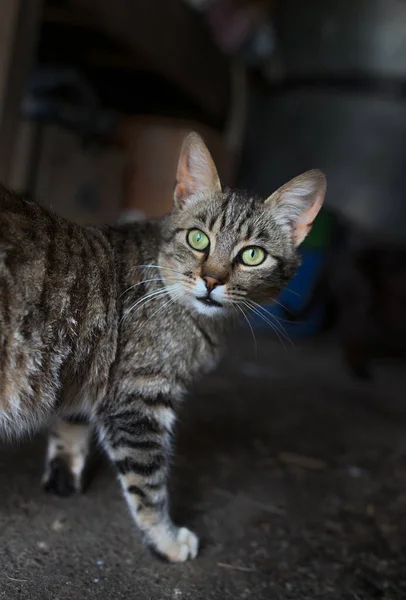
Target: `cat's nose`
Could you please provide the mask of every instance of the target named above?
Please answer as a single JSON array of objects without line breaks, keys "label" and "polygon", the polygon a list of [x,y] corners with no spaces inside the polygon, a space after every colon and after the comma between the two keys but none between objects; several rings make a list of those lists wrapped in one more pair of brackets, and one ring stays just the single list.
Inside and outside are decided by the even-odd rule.
[{"label": "cat's nose", "polygon": [[210,292],[216,287],[220,285],[221,285],[221,281],[220,281],[214,277],[206,275],[202,277],[205,283],[208,292]]}]

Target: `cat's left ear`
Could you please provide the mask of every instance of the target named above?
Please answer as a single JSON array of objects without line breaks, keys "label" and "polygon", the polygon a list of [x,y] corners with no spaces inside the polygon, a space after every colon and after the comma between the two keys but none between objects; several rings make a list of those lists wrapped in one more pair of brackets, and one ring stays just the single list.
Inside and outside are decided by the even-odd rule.
[{"label": "cat's left ear", "polygon": [[300,245],[311,230],[314,221],[323,203],[325,196],[327,184],[325,175],[320,170],[311,170],[293,179],[275,192],[265,201],[265,205],[272,211],[272,217],[276,223],[285,229],[290,231],[295,246]]},{"label": "cat's left ear", "polygon": [[217,171],[212,158],[208,150],[201,137],[196,133],[190,133],[185,139],[183,143],[179,159],[174,197],[175,206],[181,208],[201,195],[201,193],[211,193],[221,191],[221,186]]}]

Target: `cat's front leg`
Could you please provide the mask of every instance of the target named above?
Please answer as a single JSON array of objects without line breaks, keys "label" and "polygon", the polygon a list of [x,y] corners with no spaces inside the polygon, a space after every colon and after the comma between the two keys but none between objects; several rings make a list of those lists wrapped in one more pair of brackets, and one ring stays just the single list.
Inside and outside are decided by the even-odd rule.
[{"label": "cat's front leg", "polygon": [[104,445],[118,472],[123,491],[133,517],[147,544],[155,554],[171,562],[182,562],[196,557],[198,552],[198,537],[187,528],[175,526],[169,517],[167,482],[168,477],[172,427],[175,417],[171,400],[159,394],[148,397],[144,395],[122,399],[114,411],[105,408],[100,411],[97,422]]}]

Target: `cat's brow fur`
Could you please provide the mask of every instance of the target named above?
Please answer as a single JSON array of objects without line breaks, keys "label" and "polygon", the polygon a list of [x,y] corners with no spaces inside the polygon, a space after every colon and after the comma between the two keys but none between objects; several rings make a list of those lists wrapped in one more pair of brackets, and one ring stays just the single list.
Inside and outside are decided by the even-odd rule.
[{"label": "cat's brow fur", "polygon": [[[196,557],[199,539],[188,529],[176,527],[169,518],[167,484],[171,437],[177,407],[193,380],[216,365],[235,304],[274,297],[294,273],[299,261],[282,205],[234,192],[220,190],[215,168],[202,142],[192,136],[182,157],[173,213],[159,220],[98,229],[76,226],[35,204],[22,200],[0,186],[0,435],[4,437],[20,436],[49,424],[50,434],[44,484],[47,490],[65,495],[81,488],[89,440],[88,421],[95,429],[118,472],[120,483],[134,519],[153,551],[173,562]],[[238,260],[239,248],[259,243],[270,256],[260,268],[244,268]],[[221,292],[221,303],[213,304],[217,318],[209,317],[211,306],[200,309],[199,295],[206,275],[217,278],[218,287],[207,295]],[[197,253],[186,243],[189,229],[201,228],[211,240],[210,251]],[[195,159],[199,172],[183,176],[183,169],[189,170],[189,156],[197,147]],[[315,171],[303,179],[311,190],[323,182]]]}]

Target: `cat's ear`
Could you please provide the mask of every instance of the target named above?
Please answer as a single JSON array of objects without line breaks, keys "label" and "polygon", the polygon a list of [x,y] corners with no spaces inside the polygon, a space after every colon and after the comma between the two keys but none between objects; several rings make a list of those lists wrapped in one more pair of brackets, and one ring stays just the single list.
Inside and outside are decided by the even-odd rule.
[{"label": "cat's ear", "polygon": [[208,150],[201,137],[196,133],[190,133],[184,140],[181,151],[178,165],[174,198],[175,206],[181,208],[190,200],[197,197],[201,192],[216,192],[221,191],[221,186],[217,171],[212,158]]},{"label": "cat's ear", "polygon": [[272,216],[275,222],[286,230],[290,230],[294,244],[297,246],[301,244],[310,231],[314,221],[324,201],[326,190],[326,179],[324,174],[318,170],[311,170],[293,179],[273,193],[264,203],[272,212]]}]

